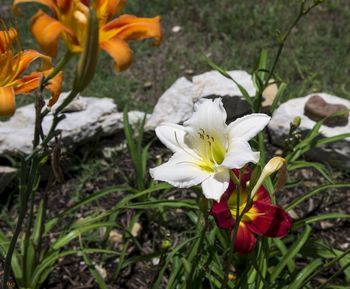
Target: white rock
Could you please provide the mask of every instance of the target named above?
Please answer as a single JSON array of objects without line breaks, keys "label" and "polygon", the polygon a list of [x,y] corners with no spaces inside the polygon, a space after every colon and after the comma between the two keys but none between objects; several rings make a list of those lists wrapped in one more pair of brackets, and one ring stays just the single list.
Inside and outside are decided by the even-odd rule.
[{"label": "white rock", "polygon": [[[192,80],[194,87],[194,92],[197,96],[199,98],[210,96],[243,96],[236,84],[232,80],[225,77],[216,71],[210,71],[200,75],[194,76]],[[251,75],[244,71],[238,70],[226,72],[238,83],[245,88],[250,96],[255,95],[256,91],[253,83]]]},{"label": "white rock", "polygon": [[131,234],[133,237],[137,237],[140,233],[142,229],[142,227],[140,223],[139,222],[135,222],[131,230]]},{"label": "white rock", "polygon": [[163,122],[167,122],[178,123],[183,122],[191,116],[193,112],[193,99],[194,97],[193,84],[188,80],[184,77],[180,77],[168,90],[166,90],[163,94],[158,101],[151,116],[146,124],[146,129],[154,129],[158,125]]},{"label": "white rock", "polygon": [[[117,111],[117,107],[113,100],[108,98],[80,97],[70,105],[69,112],[65,113],[66,118],[59,123],[57,129],[61,130],[62,142],[65,149],[74,149],[75,146],[89,141],[98,137],[113,135],[123,127],[123,113]],[[35,117],[34,105],[32,104],[17,109],[16,114],[8,121],[4,122],[0,122],[0,154],[16,154],[20,153],[29,154],[32,150],[32,145]],[[129,112],[130,123],[134,124],[139,121],[144,117],[144,113],[135,111]],[[51,126],[53,116],[51,112],[44,120],[42,124],[44,133],[48,132]],[[60,102],[67,94],[63,93],[60,98]]]},{"label": "white rock", "polygon": [[[249,108],[240,91],[236,84],[231,80],[226,78],[216,71],[210,71],[200,75],[194,76],[192,82],[183,77],[179,78],[159,99],[149,120],[146,124],[146,129],[153,129],[162,122],[181,123],[186,120],[193,114],[193,104],[203,97],[223,97],[224,105],[228,113],[228,118],[234,118],[242,115],[248,112]],[[244,71],[229,71],[230,76],[246,89],[249,95],[254,96],[256,91],[254,87],[251,75]]]},{"label": "white rock", "polygon": [[107,277],[107,272],[105,268],[104,268],[102,264],[95,264],[95,266],[94,264],[95,268],[103,279],[105,280]]},{"label": "white rock", "polygon": [[111,230],[111,232],[110,232],[108,240],[112,243],[117,246],[121,243],[123,242],[123,235],[116,230]]},{"label": "white rock", "polygon": [[[300,129],[303,136],[312,129],[316,122],[304,115],[304,105],[311,96],[316,94],[321,96],[325,100],[330,103],[337,104],[342,104],[349,108],[350,108],[350,101],[324,93],[315,93],[305,97],[297,98],[288,101],[282,104],[274,113],[268,127],[271,135],[272,142],[278,145],[284,145],[284,140],[288,134],[291,121],[297,116],[301,117],[301,122]],[[341,168],[350,168],[350,138],[346,138],[346,139],[325,145],[319,148],[312,149],[307,155],[310,159],[330,164],[330,165]],[[330,127],[323,125],[320,127],[321,137],[332,137],[341,134],[350,133],[350,117],[347,126]]]},{"label": "white rock", "polygon": [[181,31],[182,30],[181,26],[175,26],[172,28],[172,32],[175,33],[177,33]]}]

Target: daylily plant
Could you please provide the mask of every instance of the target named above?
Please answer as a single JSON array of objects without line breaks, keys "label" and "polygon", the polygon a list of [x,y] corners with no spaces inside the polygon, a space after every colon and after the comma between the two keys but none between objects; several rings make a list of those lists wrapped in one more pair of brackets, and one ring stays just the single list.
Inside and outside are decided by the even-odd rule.
[{"label": "daylily plant", "polygon": [[[15,94],[21,94],[28,93],[33,91],[39,87],[42,77],[48,75],[51,71],[51,62],[50,58],[34,50],[28,50],[20,51],[16,54],[14,46],[18,40],[17,31],[13,28],[6,30],[0,31],[0,102],[0,116],[11,116],[15,111]],[[54,77],[46,87],[51,93],[51,98],[49,101],[48,105],[51,106],[55,103],[61,91],[62,74],[60,73]],[[42,59],[43,61],[42,70],[33,72],[27,75],[22,76],[22,75],[32,62],[38,59]]]},{"label": "daylily plant", "polygon": [[257,113],[248,115],[237,119],[229,125],[226,125],[227,116],[220,97],[214,100],[208,99],[201,99],[195,106],[195,110],[191,118],[186,121],[183,126],[170,123],[164,123],[156,128],[156,134],[163,144],[173,151],[174,155],[165,163],[155,168],[151,169],[150,173],[154,179],[167,182],[177,187],[185,188],[201,184],[203,192],[206,198],[210,199],[219,200],[228,187],[230,180],[230,170],[234,168],[241,168],[249,162],[256,163],[259,159],[259,152],[252,151],[248,141],[261,131],[262,131],[269,121],[270,117],[264,114]]},{"label": "daylily plant", "polygon": [[[53,13],[53,17],[40,10],[34,15],[31,21],[31,31],[40,46],[48,55],[53,56],[57,55],[58,44],[59,38],[62,37],[70,52],[74,53],[78,53],[82,52],[86,37],[89,10],[88,7],[88,1],[84,0],[15,0],[14,5],[15,11],[18,4],[28,2],[35,2],[48,6]],[[99,42],[100,48],[106,51],[114,60],[116,64],[115,67],[118,71],[125,70],[132,63],[132,52],[127,43],[130,40],[140,40],[148,38],[155,38],[154,45],[159,45],[162,37],[160,22],[160,17],[148,18],[141,18],[131,15],[122,15],[110,21],[111,17],[121,11],[124,7],[126,0],[96,0],[94,4],[99,22]]]},{"label": "daylily plant", "polygon": [[[244,214],[240,222],[234,244],[235,250],[241,254],[246,254],[251,252],[254,248],[256,244],[256,235],[268,237],[282,237],[287,234],[292,225],[292,221],[289,215],[280,207],[272,204],[270,195],[266,189],[262,186],[258,187],[254,196],[251,204],[247,204],[249,194],[247,191],[247,184],[251,177],[251,171],[248,167],[241,176],[241,183],[239,191],[239,205],[237,194],[236,185],[231,181],[229,186],[219,202],[215,202],[212,206],[210,214],[214,217],[219,229],[231,229],[231,237],[233,233],[236,221],[237,211],[237,205],[239,214]],[[233,170],[234,174],[239,178],[240,170]]]}]

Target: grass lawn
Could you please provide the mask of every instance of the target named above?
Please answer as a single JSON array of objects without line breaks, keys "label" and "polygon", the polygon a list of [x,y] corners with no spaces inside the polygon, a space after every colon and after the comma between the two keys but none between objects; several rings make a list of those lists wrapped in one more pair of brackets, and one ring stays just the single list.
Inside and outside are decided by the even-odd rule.
[{"label": "grass lawn", "polygon": [[[299,5],[297,0],[247,0],[243,1],[233,0],[174,0],[170,1],[158,0],[129,0],[125,12],[136,15],[149,17],[157,15],[161,15],[164,34],[163,44],[159,47],[153,47],[148,43],[135,42],[131,45],[134,52],[134,63],[129,71],[119,74],[114,73],[112,59],[107,54],[101,54],[97,73],[93,81],[83,95],[113,98],[121,107],[129,102],[129,107],[151,111],[158,98],[176,79],[184,75],[190,78],[194,74],[198,74],[210,69],[204,61],[204,54],[226,69],[242,69],[251,72],[254,68],[261,49],[266,48],[272,58],[275,54],[277,45],[275,38],[276,28],[284,32],[296,16]],[[277,73],[288,85],[287,98],[303,96],[314,91],[323,91],[349,98],[350,37],[350,2],[346,0],[326,0],[324,4],[315,9],[300,23],[290,36],[277,69]],[[39,6],[30,4],[20,7],[26,17],[18,18],[18,25],[21,30],[23,48],[36,46],[29,33],[29,18]],[[0,9],[1,16],[6,19],[9,12],[10,0],[1,0]],[[69,89],[73,69],[66,76],[65,89]],[[18,97],[19,104],[30,101],[30,97]],[[175,34],[172,30],[173,26],[180,26],[181,30]]]}]

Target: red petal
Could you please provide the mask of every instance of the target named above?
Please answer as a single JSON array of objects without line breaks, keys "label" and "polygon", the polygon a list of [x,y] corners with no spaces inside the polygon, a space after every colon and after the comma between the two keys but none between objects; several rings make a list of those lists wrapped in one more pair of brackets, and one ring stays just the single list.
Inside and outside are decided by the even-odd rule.
[{"label": "red petal", "polygon": [[268,237],[281,237],[286,236],[288,232],[292,225],[292,220],[290,216],[281,208],[277,206],[268,204],[262,202],[256,201],[248,212],[251,217],[252,221],[250,222],[246,222],[247,227],[254,233]]},{"label": "red petal", "polygon": [[271,198],[269,193],[262,185],[258,190],[255,196],[254,197],[254,201],[257,201],[268,204],[271,204]]},{"label": "red petal", "polygon": [[[255,248],[256,242],[256,238],[246,225],[245,223],[241,222],[238,230],[235,242],[235,250],[240,254],[245,254],[249,253]],[[232,229],[231,234],[233,234],[233,230]]]},{"label": "red petal", "polygon": [[212,206],[210,213],[214,218],[218,227],[222,229],[228,229],[233,227],[234,225],[234,220],[231,214],[226,201],[221,200],[220,202],[215,202]]}]

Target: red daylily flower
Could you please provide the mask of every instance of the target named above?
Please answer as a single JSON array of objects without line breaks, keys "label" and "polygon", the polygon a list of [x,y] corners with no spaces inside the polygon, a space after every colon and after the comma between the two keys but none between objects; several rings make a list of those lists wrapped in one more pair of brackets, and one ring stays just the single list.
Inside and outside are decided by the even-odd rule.
[{"label": "red daylily flower", "polygon": [[[255,248],[256,242],[256,235],[268,237],[284,237],[288,232],[292,225],[292,218],[281,207],[272,204],[270,196],[267,190],[262,185],[258,190],[254,197],[251,205],[244,214],[240,222],[235,242],[235,249],[238,253],[243,254],[249,253]],[[250,169],[246,169],[241,178],[240,199],[240,203],[237,204],[237,196],[235,185],[232,181],[219,202],[215,202],[212,207],[210,213],[214,218],[219,228],[224,229],[231,229],[231,236],[234,230],[237,208],[238,204],[239,208],[240,215],[246,206],[248,195],[246,191],[246,184],[250,179],[252,173]],[[239,170],[232,170],[238,178],[239,176]]]}]

